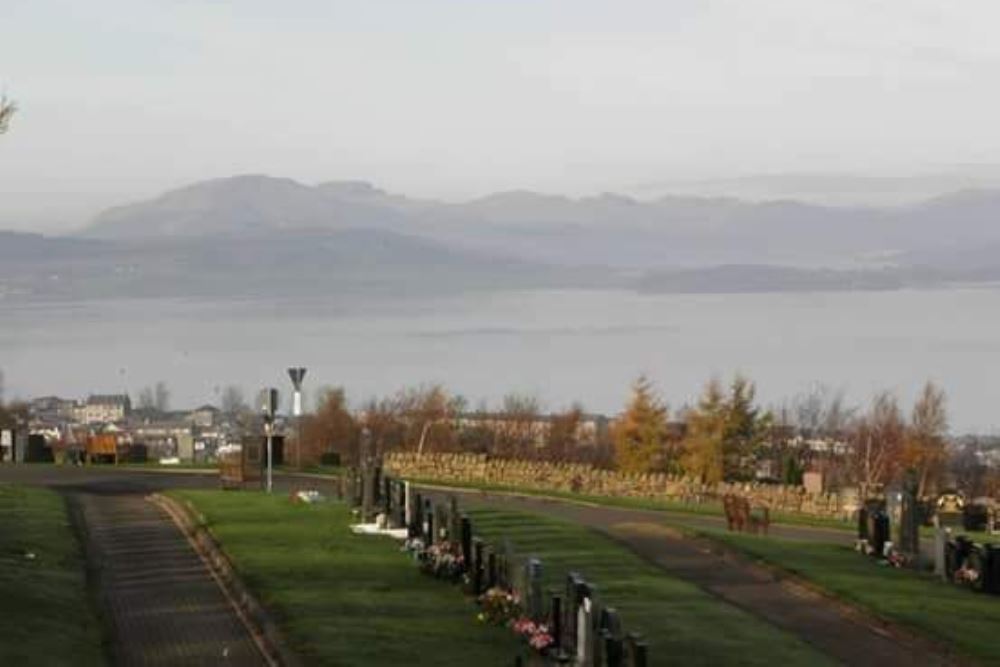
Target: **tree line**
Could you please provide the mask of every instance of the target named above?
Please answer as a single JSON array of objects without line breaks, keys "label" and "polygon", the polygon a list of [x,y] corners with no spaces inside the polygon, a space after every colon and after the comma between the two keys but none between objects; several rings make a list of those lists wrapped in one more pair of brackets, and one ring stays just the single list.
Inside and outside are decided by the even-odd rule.
[{"label": "tree line", "polygon": [[353,411],[342,388],[321,390],[315,412],[304,417],[301,428],[303,451],[313,458],[333,448],[347,463],[357,459],[360,431],[367,428],[378,453],[391,451],[488,453],[493,456],[561,462],[581,462],[634,473],[661,472],[685,475],[705,482],[767,480],[799,485],[806,470],[821,472],[829,486],[857,486],[865,494],[888,485],[910,470],[915,474],[921,495],[933,494],[958,482],[974,493],[998,492],[1000,477],[975,456],[976,443],[968,443],[961,449],[949,446],[945,391],[931,382],[926,383],[907,414],[892,392],[878,392],[866,406],[847,406],[842,394],[821,387],[784,405],[766,409],[758,403],[755,383],[739,374],[726,384],[715,377],[706,384],[696,402],[672,413],[648,377],[637,378],[622,412],[608,421],[586,413],[579,403],[555,414],[543,414],[538,399],[512,393],[491,411],[484,404],[472,409],[465,398],[450,394],[439,384],[405,389],[386,397],[371,399]]}]

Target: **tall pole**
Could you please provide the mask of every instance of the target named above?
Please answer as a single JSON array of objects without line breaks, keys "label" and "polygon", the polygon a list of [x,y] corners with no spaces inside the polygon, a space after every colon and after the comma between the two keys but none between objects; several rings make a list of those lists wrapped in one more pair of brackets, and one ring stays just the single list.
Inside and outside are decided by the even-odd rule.
[{"label": "tall pole", "polygon": [[302,367],[292,367],[288,369],[288,373],[293,385],[293,398],[292,411],[295,429],[295,447],[296,467],[301,470],[301,421],[302,405],[301,386],[306,373],[306,368]]},{"label": "tall pole", "polygon": [[266,442],[266,489],[267,493],[272,493],[272,457],[273,425],[269,422],[265,424]]},{"label": "tall pole", "polygon": [[278,390],[273,388],[269,388],[262,391],[261,406],[262,415],[264,422],[266,441],[266,489],[267,493],[271,493],[272,489],[272,473],[273,425],[278,406]]}]

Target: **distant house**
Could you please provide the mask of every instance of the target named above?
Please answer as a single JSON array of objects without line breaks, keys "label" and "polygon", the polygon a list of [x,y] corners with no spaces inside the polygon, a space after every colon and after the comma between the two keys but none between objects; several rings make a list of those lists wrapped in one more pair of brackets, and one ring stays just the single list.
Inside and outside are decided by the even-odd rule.
[{"label": "distant house", "polygon": [[74,400],[51,396],[33,398],[29,404],[29,411],[33,422],[46,426],[55,425],[75,420],[77,404]]},{"label": "distant house", "polygon": [[189,414],[189,418],[192,424],[199,428],[212,428],[216,423],[220,414],[220,410],[214,406],[206,404],[195,409]]},{"label": "distant house", "polygon": [[90,395],[86,401],[75,409],[76,421],[86,424],[109,423],[122,421],[131,413],[131,403],[128,394],[112,394],[110,395]]}]

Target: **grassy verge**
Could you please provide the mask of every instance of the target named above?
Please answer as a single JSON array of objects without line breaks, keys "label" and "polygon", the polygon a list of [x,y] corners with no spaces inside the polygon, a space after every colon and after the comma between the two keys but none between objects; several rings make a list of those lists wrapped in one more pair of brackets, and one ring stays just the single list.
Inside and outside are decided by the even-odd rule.
[{"label": "grassy verge", "polygon": [[516,553],[542,558],[545,585],[563,591],[567,571],[578,571],[597,587],[601,601],[620,610],[626,631],[642,631],[649,642],[651,664],[719,665],[724,664],[759,665],[820,665],[829,663],[827,659],[800,640],[706,593],[694,586],[669,576],[603,535],[579,525],[526,513],[476,508],[471,513],[475,531],[497,545],[507,539]]},{"label": "grassy verge", "polygon": [[99,620],[89,602],[82,551],[71,527],[63,497],[49,490],[0,484],[0,617],[3,627],[0,637],[0,665],[54,664],[97,665],[105,664]]},{"label": "grassy verge", "polygon": [[384,538],[352,535],[347,528],[351,518],[345,505],[334,502],[311,505],[292,505],[285,496],[244,492],[176,491],[171,495],[190,502],[198,509],[249,587],[274,616],[290,644],[306,664],[356,665],[495,665],[511,663],[520,646],[508,630],[476,624],[476,609],[456,588],[420,574],[412,560],[400,552],[398,543]]},{"label": "grassy verge", "polygon": [[[722,504],[713,502],[692,504],[676,501],[641,498],[619,497],[581,494],[567,491],[541,490],[505,485],[464,483],[429,479],[411,479],[412,483],[461,489],[471,489],[489,492],[514,493],[531,496],[552,498],[620,508],[659,511],[700,516],[723,517]],[[771,512],[771,520],[775,523],[850,531],[856,528],[852,522],[838,519],[806,516],[787,512]]]},{"label": "grassy verge", "polygon": [[798,575],[837,597],[852,602],[878,616],[915,630],[920,634],[952,646],[961,653],[993,663],[1000,662],[1000,644],[997,640],[997,632],[1000,627],[1000,600],[993,596],[978,594],[940,581],[929,574],[883,566],[854,552],[851,546],[778,539],[717,531],[697,531],[703,535],[765,562]]}]

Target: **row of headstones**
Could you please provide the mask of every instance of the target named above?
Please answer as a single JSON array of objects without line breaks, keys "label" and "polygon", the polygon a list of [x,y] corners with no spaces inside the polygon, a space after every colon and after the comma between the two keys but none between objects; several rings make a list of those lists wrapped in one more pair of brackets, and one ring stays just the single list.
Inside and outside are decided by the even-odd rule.
[{"label": "row of headstones", "polygon": [[425,546],[447,541],[458,543],[469,584],[469,592],[476,597],[493,588],[516,591],[523,601],[526,614],[536,622],[548,622],[554,643],[550,652],[558,662],[571,662],[588,667],[646,667],[649,647],[638,633],[623,633],[619,615],[613,607],[599,608],[594,588],[577,573],[568,574],[565,595],[550,591],[547,600],[542,588],[542,562],[535,557],[518,564],[508,544],[498,548],[473,535],[471,519],[459,510],[455,496],[451,496],[446,504],[436,504],[415,491],[408,482],[385,476],[377,469],[361,475],[360,486],[375,487],[371,494],[357,493],[354,500],[361,502],[370,494],[377,511],[385,515],[390,528],[406,528],[409,538],[419,538]]}]

